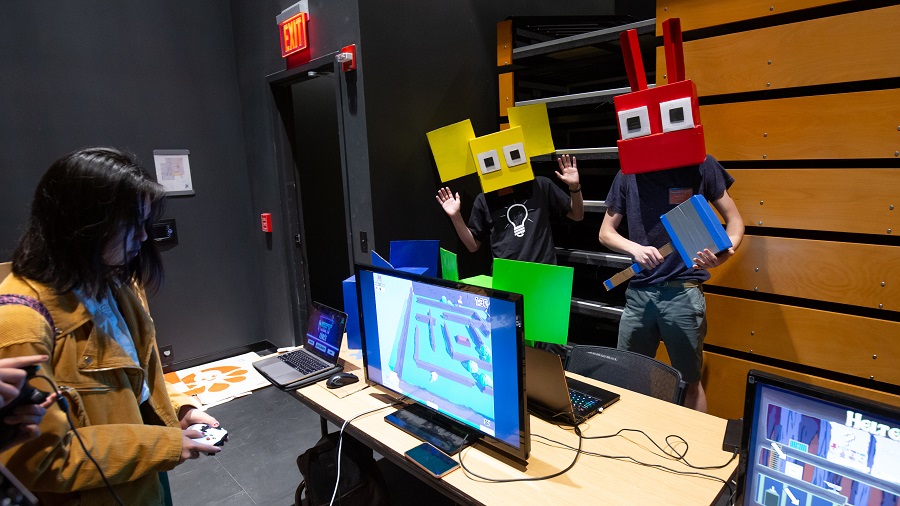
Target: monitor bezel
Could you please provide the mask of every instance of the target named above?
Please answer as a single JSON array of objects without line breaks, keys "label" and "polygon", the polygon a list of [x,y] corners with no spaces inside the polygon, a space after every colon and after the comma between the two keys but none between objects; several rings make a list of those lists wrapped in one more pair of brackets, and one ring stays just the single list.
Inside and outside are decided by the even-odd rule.
[{"label": "monitor bezel", "polygon": [[[474,285],[416,274],[404,271],[355,263],[354,271],[357,293],[357,307],[359,314],[361,348],[366,385],[378,387],[401,396],[403,394],[369,378],[366,348],[366,340],[362,298],[362,284],[360,280],[360,271],[365,270],[373,273],[387,275],[411,281],[434,285],[511,302],[515,304],[516,322],[516,362],[520,384],[518,392],[519,448],[515,448],[504,441],[474,428],[482,437],[480,442],[503,454],[509,455],[520,461],[526,461],[530,452],[530,416],[527,410],[525,379],[524,304],[524,295]],[[454,419],[414,399],[406,398],[404,402],[411,404],[415,403],[450,419]]]},{"label": "monitor bezel", "polygon": [[747,475],[751,450],[750,443],[754,430],[756,398],[758,384],[769,386],[812,399],[848,407],[877,416],[889,419],[900,420],[900,407],[896,407],[877,401],[863,398],[849,394],[806,383],[763,371],[750,369],[747,376],[741,437],[741,451],[737,485],[737,493],[743,496],[742,504],[747,505],[749,500],[746,493],[747,481]]}]

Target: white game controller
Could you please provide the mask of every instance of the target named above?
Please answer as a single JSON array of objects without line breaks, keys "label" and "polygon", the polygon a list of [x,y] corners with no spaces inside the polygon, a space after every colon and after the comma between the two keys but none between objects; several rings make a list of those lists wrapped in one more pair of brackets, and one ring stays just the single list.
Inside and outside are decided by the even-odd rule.
[{"label": "white game controller", "polygon": [[204,435],[199,438],[193,438],[193,441],[214,446],[223,446],[228,438],[228,433],[226,429],[213,427],[207,424],[198,423],[188,427],[187,430],[195,430],[200,432]]}]

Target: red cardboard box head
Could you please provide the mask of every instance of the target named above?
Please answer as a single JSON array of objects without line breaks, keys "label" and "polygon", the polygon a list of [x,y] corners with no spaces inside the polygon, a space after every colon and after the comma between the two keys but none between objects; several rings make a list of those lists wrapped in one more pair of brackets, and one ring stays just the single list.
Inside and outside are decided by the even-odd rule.
[{"label": "red cardboard box head", "polygon": [[632,29],[622,33],[620,38],[628,76],[632,92],[614,97],[620,139],[617,143],[621,170],[627,174],[664,170],[701,163],[706,157],[705,145],[699,111],[696,87],[692,81],[685,80],[680,19],[673,18],[665,21],[663,26],[668,84],[652,88],[648,88],[636,32]]}]

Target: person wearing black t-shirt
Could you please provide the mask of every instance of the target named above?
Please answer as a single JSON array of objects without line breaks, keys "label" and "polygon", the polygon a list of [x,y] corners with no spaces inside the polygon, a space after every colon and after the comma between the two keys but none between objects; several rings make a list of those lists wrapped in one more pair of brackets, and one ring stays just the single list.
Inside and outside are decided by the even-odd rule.
[{"label": "person wearing black t-shirt", "polygon": [[476,197],[468,224],[463,221],[460,211],[460,196],[446,187],[439,190],[436,199],[450,218],[460,239],[470,252],[478,251],[484,241],[489,241],[493,256],[499,258],[550,264],[556,264],[555,248],[550,227],[550,219],[565,216],[574,221],[581,221],[584,215],[580,181],[575,158],[565,154],[558,160],[559,170],[555,172],[558,179],[568,186],[568,195],[548,178],[539,176],[533,180],[485,194],[481,193]]},{"label": "person wearing black t-shirt", "polygon": [[[660,341],[664,342],[672,365],[681,372],[684,381],[688,384],[684,406],[706,412],[706,396],[701,382],[702,346],[707,330],[705,299],[701,284],[710,278],[709,269],[717,267],[730,258],[741,243],[744,233],[743,219],[727,190],[735,180],[712,156],[707,155],[702,164],[635,174],[617,173],[606,200],[607,209],[599,235],[600,242],[610,249],[630,256],[644,269],[632,278],[626,291],[626,304],[620,321],[617,347],[652,357],[656,355]],[[671,240],[659,217],[694,195],[701,195],[712,204],[725,221],[725,231],[734,246],[716,255],[708,249],[695,252],[694,264],[688,269],[677,253],[662,257],[658,249]],[[619,225],[627,218],[627,238],[618,231]]]}]

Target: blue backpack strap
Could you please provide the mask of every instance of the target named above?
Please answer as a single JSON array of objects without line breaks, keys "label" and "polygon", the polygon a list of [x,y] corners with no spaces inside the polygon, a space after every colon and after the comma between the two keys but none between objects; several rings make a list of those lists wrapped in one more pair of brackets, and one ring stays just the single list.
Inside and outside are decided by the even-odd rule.
[{"label": "blue backpack strap", "polygon": [[38,300],[29,296],[13,294],[2,294],[0,297],[0,306],[12,304],[26,306],[32,308],[43,316],[51,328],[55,330],[54,322],[50,313],[44,305]]}]

